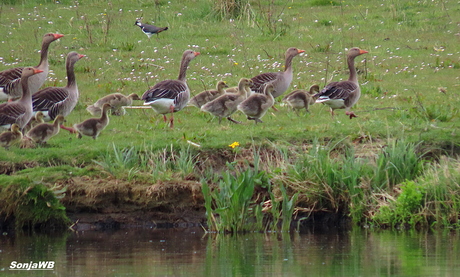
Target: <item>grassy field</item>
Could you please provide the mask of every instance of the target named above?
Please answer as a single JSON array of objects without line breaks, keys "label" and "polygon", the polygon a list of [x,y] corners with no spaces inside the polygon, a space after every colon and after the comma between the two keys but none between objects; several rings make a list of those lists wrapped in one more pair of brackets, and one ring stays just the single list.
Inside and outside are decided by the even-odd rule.
[{"label": "grassy field", "polygon": [[[110,124],[97,140],[86,137],[80,140],[63,130],[43,148],[0,150],[1,172],[0,183],[24,190],[39,183],[60,192],[69,179],[85,176],[94,179],[110,177],[132,184],[153,185],[166,181],[192,180],[216,184],[214,172],[226,169],[225,162],[231,162],[244,171],[258,154],[262,157],[260,169],[268,173],[272,189],[281,184],[289,187],[288,193],[300,192],[297,211],[308,213],[317,211],[336,212],[350,216],[356,221],[390,225],[398,223],[451,225],[457,223],[459,209],[458,182],[460,178],[457,159],[460,119],[458,115],[460,80],[460,8],[457,1],[321,1],[238,1],[243,7],[234,13],[220,10],[215,1],[121,1],[37,1],[9,0],[0,5],[0,70],[18,66],[38,65],[41,38],[47,31],[66,35],[50,47],[50,74],[45,86],[63,86],[65,82],[64,56],[73,50],[87,56],[76,64],[76,77],[81,96],[77,108],[66,118],[68,126],[91,117],[85,108],[107,93],[141,94],[158,81],[177,78],[182,51],[191,49],[202,53],[190,63],[187,77],[193,95],[214,86],[220,79],[235,87],[241,77],[252,77],[262,72],[283,70],[284,51],[292,46],[306,51],[293,59],[294,79],[290,89],[306,88],[348,78],[345,63],[346,49],[357,46],[370,52],[355,59],[363,96],[353,110],[359,117],[350,121],[340,109],[333,120],[327,107],[317,104],[310,107],[311,113],[297,115],[278,102],[279,112],[268,112],[262,125],[247,121],[241,113],[234,118],[244,122],[238,125],[226,121],[219,125],[217,120],[193,107],[188,107],[175,114],[175,129],[168,128],[161,117],[149,109],[131,109],[122,117],[111,116]],[[397,179],[375,182],[378,170],[385,172],[392,166],[363,169],[363,164],[374,165],[385,149],[394,149],[403,161],[401,167],[407,166],[407,152],[417,152],[414,174]],[[168,26],[168,30],[149,40],[134,23],[138,18],[161,27]],[[306,158],[325,159],[336,179],[320,178],[321,173],[310,174],[313,162]],[[401,191],[413,195],[415,200],[401,208],[398,201]],[[441,194],[438,187],[432,194],[427,186],[440,183],[447,186]],[[349,176],[342,175],[346,166],[360,166],[351,170]],[[415,220],[398,209],[419,215]],[[328,149],[327,153],[310,152],[317,148]],[[413,189],[412,180],[425,189]],[[355,182],[342,187],[349,178]],[[402,168],[394,167],[400,177]],[[235,142],[240,144],[234,148],[228,146]],[[441,155],[449,156],[439,163]],[[306,171],[294,178],[299,171]]]}]

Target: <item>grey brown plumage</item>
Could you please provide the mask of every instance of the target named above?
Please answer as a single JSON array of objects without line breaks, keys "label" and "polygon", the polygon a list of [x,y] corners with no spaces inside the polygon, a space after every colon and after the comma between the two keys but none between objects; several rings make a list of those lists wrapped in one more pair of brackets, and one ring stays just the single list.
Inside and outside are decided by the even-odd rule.
[{"label": "grey brown plumage", "polygon": [[241,123],[234,120],[231,116],[237,109],[237,107],[243,100],[247,98],[246,88],[251,86],[254,83],[249,79],[241,78],[239,82],[238,89],[238,93],[227,93],[201,106],[201,110],[209,113],[219,118],[219,125],[221,122],[222,118],[226,118],[231,121],[235,123]]},{"label": "grey brown plumage", "polygon": [[272,107],[274,103],[274,98],[272,94],[274,92],[274,88],[273,84],[267,84],[264,88],[264,94],[257,93],[253,94],[246,99],[237,106],[238,109],[246,115],[248,120],[254,120],[256,124],[264,122],[260,119],[264,116],[268,109]]},{"label": "grey brown plumage", "polygon": [[181,110],[186,107],[190,99],[190,90],[186,81],[186,74],[190,61],[201,53],[190,50],[183,51],[178,78],[174,80],[171,79],[162,81],[156,84],[151,88],[144,92],[141,98],[144,100],[144,105],[150,105],[155,112],[163,115],[163,116],[166,123],[166,114],[171,112],[171,116],[169,120],[171,129],[173,126],[174,120],[173,113]]},{"label": "grey brown plumage", "polygon": [[33,115],[32,110],[32,102],[28,79],[32,76],[36,74],[43,72],[35,68],[29,67],[23,69],[21,75],[21,84],[23,93],[21,97],[18,101],[0,104],[0,129],[9,129],[13,123],[18,124],[19,128],[23,129],[25,125],[29,122]]},{"label": "grey brown plumage", "polygon": [[120,93],[114,93],[105,96],[96,101],[93,105],[88,106],[86,110],[94,116],[100,116],[102,111],[102,106],[106,103],[110,104],[112,108],[111,109],[111,114],[117,116],[124,115],[125,111],[123,107],[127,106],[131,106],[134,100],[141,100],[137,94],[133,93],[127,96]]},{"label": "grey brown plumage", "polygon": [[295,90],[290,93],[283,98],[283,102],[287,103],[296,113],[301,109],[305,109],[308,113],[309,111],[309,107],[314,104],[316,99],[312,96],[316,94],[315,93],[319,92],[319,86],[315,84],[311,86],[309,90],[305,90],[301,89]]},{"label": "grey brown plumage", "polygon": [[83,135],[93,137],[91,138],[96,139],[102,131],[106,128],[109,123],[109,121],[108,112],[111,108],[110,104],[106,103],[105,103],[102,108],[102,113],[101,117],[97,118],[91,118],[84,121],[80,123],[74,125],[74,129],[76,130],[77,134],[77,138],[82,138]]},{"label": "grey brown plumage", "polygon": [[66,117],[72,112],[78,101],[79,97],[79,92],[75,75],[74,68],[76,62],[85,56],[72,51],[73,52],[68,53],[66,60],[67,86],[61,87],[48,87],[39,91],[32,96],[33,106],[34,112],[42,111],[44,115],[44,120],[47,122],[55,119],[59,115]]},{"label": "grey brown plumage", "polygon": [[354,61],[356,57],[369,52],[355,47],[350,49],[347,55],[347,62],[349,70],[349,76],[348,80],[344,81],[336,82],[329,83],[325,88],[314,96],[319,98],[317,98],[316,103],[323,103],[329,106],[331,111],[332,116],[334,116],[334,109],[344,109],[346,110],[345,114],[352,118],[357,116],[351,111],[349,111],[352,106],[356,104],[360,97],[361,93]]},{"label": "grey brown plumage", "polygon": [[228,88],[228,85],[223,81],[219,81],[218,83],[217,81],[216,89],[214,90],[206,90],[201,92],[190,99],[189,104],[194,106],[198,108],[201,108],[201,106],[213,100],[222,95],[226,92],[225,88]]},{"label": "grey brown plumage", "polygon": [[60,129],[60,125],[65,121],[63,116],[62,115],[58,115],[52,124],[48,123],[41,123],[34,127],[26,133],[26,137],[31,139],[33,142],[37,143],[42,144],[46,143],[49,139],[58,134]]},{"label": "grey brown plumage", "polygon": [[[0,101],[11,100],[19,99],[22,96],[23,92],[20,82],[22,71],[25,67],[17,67],[11,69],[5,70],[0,72]],[[39,90],[40,88],[46,80],[48,73],[49,69],[48,54],[49,45],[54,41],[64,36],[62,34],[56,34],[48,33],[43,36],[42,43],[40,61],[38,65],[32,68],[41,70],[42,72],[33,76],[29,79],[29,89],[32,94]]]},{"label": "grey brown plumage", "polygon": [[264,86],[269,83],[272,83],[274,88],[273,95],[275,98],[283,94],[289,87],[291,83],[293,78],[293,74],[292,61],[294,57],[301,53],[306,51],[302,50],[292,47],[287,49],[285,53],[285,64],[284,71],[280,72],[269,72],[260,74],[252,78],[253,84],[251,90],[257,93],[264,93]]},{"label": "grey brown plumage", "polygon": [[11,146],[21,141],[23,135],[20,129],[18,124],[14,123],[11,127],[11,131],[7,131],[0,134],[0,146],[5,148],[6,149],[7,149]]}]

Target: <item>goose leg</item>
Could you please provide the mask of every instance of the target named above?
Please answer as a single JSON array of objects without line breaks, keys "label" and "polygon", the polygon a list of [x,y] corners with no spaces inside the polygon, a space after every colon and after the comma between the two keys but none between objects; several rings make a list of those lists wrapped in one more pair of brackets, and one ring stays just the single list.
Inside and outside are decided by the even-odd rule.
[{"label": "goose leg", "polygon": [[353,117],[358,117],[353,113],[355,112],[350,111],[352,112],[348,111],[345,113],[345,114],[349,116],[351,120]]},{"label": "goose leg", "polygon": [[335,115],[334,111],[331,107],[330,112],[333,119],[334,119],[334,115]]},{"label": "goose leg", "polygon": [[258,118],[251,117],[247,117],[248,120],[254,120],[255,124],[259,123],[263,123],[263,121]]},{"label": "goose leg", "polygon": [[169,120],[169,127],[172,128],[174,127],[174,119],[173,115],[174,111],[174,107],[172,104],[170,107],[171,116]]},{"label": "goose leg", "polygon": [[239,121],[234,120],[234,119],[229,116],[230,117],[227,117],[228,120],[236,124],[241,124],[241,122]]},{"label": "goose leg", "polygon": [[65,126],[61,124],[60,127],[60,128],[68,131],[73,134],[77,133],[77,132],[74,128],[70,127],[65,127]]}]

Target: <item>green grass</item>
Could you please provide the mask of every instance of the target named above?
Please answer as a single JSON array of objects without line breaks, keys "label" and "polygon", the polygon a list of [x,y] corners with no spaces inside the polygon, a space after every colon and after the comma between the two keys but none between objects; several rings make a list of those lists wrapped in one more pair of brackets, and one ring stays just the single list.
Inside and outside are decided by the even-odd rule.
[{"label": "green grass", "polygon": [[[92,175],[95,170],[101,170],[120,178],[136,179],[139,174],[153,182],[164,179],[182,178],[195,173],[200,151],[228,151],[230,143],[239,142],[241,150],[256,147],[282,149],[289,159],[281,166],[278,159],[270,166],[291,177],[311,181],[313,177],[301,169],[310,164],[291,156],[302,155],[302,145],[324,147],[331,141],[342,140],[351,147],[359,147],[361,138],[366,138],[391,150],[408,152],[415,155],[413,147],[420,144],[433,149],[447,145],[456,146],[460,138],[458,130],[460,119],[457,112],[460,67],[456,18],[460,18],[458,3],[442,1],[319,1],[296,2],[251,0],[251,9],[243,9],[241,16],[220,20],[215,15],[214,1],[157,1],[153,2],[117,0],[110,2],[99,0],[81,2],[69,1],[33,1],[9,0],[0,4],[0,70],[18,66],[38,65],[41,38],[44,33],[55,32],[66,35],[50,47],[50,67],[52,72],[45,86],[61,86],[65,84],[64,58],[69,51],[76,51],[87,56],[76,64],[76,76],[81,95],[77,107],[66,119],[69,126],[91,117],[84,108],[108,93],[142,93],[158,81],[177,78],[181,54],[186,49],[198,50],[202,54],[192,61],[187,75],[192,94],[214,87],[218,80],[224,80],[231,86],[235,86],[241,77],[253,77],[261,72],[282,70],[284,51],[293,46],[307,51],[293,60],[294,77],[290,90],[346,79],[345,49],[357,46],[370,52],[356,59],[363,95],[354,109],[359,118],[350,120],[340,110],[333,120],[326,106],[315,104],[310,109],[312,114],[297,115],[278,103],[278,112],[268,112],[260,125],[247,121],[242,114],[235,114],[235,119],[243,121],[241,125],[218,121],[190,106],[175,114],[175,129],[169,129],[160,117],[151,110],[128,110],[124,117],[111,117],[110,124],[95,141],[89,138],[79,139],[63,130],[45,148],[0,150],[0,161],[12,164],[30,162],[39,165],[1,178],[11,183],[27,175],[25,183],[43,179],[52,184],[50,167],[61,173],[62,168],[75,174]],[[341,191],[346,191],[353,195],[353,188],[362,183],[356,172],[363,169],[352,159],[360,154],[350,151],[346,169],[350,182],[329,193],[335,179],[345,176],[329,174],[316,193],[329,209],[337,209]],[[142,16],[144,21],[160,26],[168,26],[169,30],[149,40],[133,22]],[[368,182],[376,182],[382,172],[401,168],[407,161],[382,161],[382,166]],[[405,182],[407,177],[397,177],[385,190]],[[161,161],[164,150],[175,155],[175,160]],[[319,163],[320,169],[338,173],[342,168],[328,168]],[[156,160],[162,167],[147,166],[149,159]],[[296,202],[309,203],[300,194]],[[362,210],[353,212],[355,218],[361,218]],[[394,142],[404,140],[400,150]],[[368,194],[363,196],[366,201],[372,201]],[[386,152],[380,158],[388,157],[392,153]],[[200,145],[196,150],[189,142]]]}]

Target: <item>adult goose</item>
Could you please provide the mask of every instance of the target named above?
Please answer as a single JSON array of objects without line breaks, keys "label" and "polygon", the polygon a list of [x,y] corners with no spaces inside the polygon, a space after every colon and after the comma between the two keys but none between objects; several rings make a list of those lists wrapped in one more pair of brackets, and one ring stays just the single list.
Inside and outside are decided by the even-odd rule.
[{"label": "adult goose", "polygon": [[201,106],[201,110],[209,113],[219,118],[219,125],[221,122],[222,118],[226,118],[230,121],[234,123],[241,123],[231,118],[231,115],[237,110],[237,106],[244,100],[247,98],[246,89],[250,87],[253,83],[251,79],[242,78],[239,82],[238,89],[238,93],[227,93]]},{"label": "adult goose", "polygon": [[145,101],[143,105],[150,105],[153,110],[158,113],[163,115],[165,123],[167,121],[165,113],[171,113],[171,116],[169,120],[171,129],[174,123],[173,113],[181,110],[187,105],[190,98],[190,90],[186,81],[186,72],[190,61],[201,53],[190,50],[185,50],[182,56],[179,73],[177,80],[165,80],[156,84],[151,88],[144,92],[141,98]]},{"label": "adult goose", "polygon": [[6,148],[4,149],[8,149],[11,145],[13,145],[17,143],[22,139],[23,135],[20,129],[18,124],[14,123],[11,127],[11,131],[7,131],[0,134],[0,146]]},{"label": "adult goose", "polygon": [[305,50],[302,50],[292,47],[288,48],[285,54],[285,67],[283,72],[273,72],[263,73],[256,76],[251,79],[253,82],[253,86],[250,88],[257,93],[264,93],[264,86],[268,83],[272,83],[274,89],[273,93],[273,97],[275,98],[283,94],[287,90],[290,85],[293,78],[293,74],[292,61],[294,57],[301,53],[305,52]]},{"label": "adult goose", "polygon": [[[74,66],[76,62],[86,56],[71,51],[67,56],[66,61],[67,83],[66,87],[48,87],[39,91],[32,96],[33,110],[35,112],[41,111],[44,115],[44,120],[47,122],[55,119],[59,115],[68,116],[77,104],[79,96],[79,92],[74,71]],[[73,129],[62,126],[60,127],[64,129],[73,132]]]},{"label": "adult goose", "polygon": [[361,93],[354,61],[357,56],[364,54],[369,52],[356,47],[355,47],[350,49],[347,55],[347,60],[349,71],[349,77],[347,81],[334,82],[330,83],[318,93],[313,96],[318,97],[315,103],[324,103],[330,107],[331,115],[334,116],[334,109],[344,109],[346,110],[345,114],[349,116],[350,118],[357,117],[350,109],[359,100]]},{"label": "adult goose", "polygon": [[38,124],[38,125],[34,127],[26,133],[26,137],[31,139],[33,142],[41,144],[45,144],[50,138],[58,134],[60,129],[60,125],[65,121],[63,116],[62,115],[58,115],[55,119],[53,123],[54,124],[44,123]]},{"label": "adult goose", "polygon": [[131,106],[134,100],[141,100],[139,96],[135,93],[129,94],[131,95],[126,96],[120,93],[114,93],[105,96],[96,101],[93,105],[88,106],[86,110],[94,116],[100,116],[102,111],[102,107],[105,103],[109,103],[111,106],[111,114],[119,116],[125,114],[124,106]]},{"label": "adult goose", "polygon": [[28,79],[33,75],[41,73],[43,71],[35,68],[29,67],[23,69],[21,75],[21,84],[23,93],[21,97],[18,101],[12,102],[7,102],[0,105],[0,129],[9,129],[12,124],[16,123],[19,127],[22,130],[32,117],[33,116],[31,94],[29,88],[29,84]]},{"label": "adult goose", "polygon": [[254,120],[256,124],[264,122],[259,118],[262,118],[270,107],[272,107],[274,103],[274,98],[272,94],[274,91],[274,87],[271,82],[264,87],[264,94],[257,93],[250,96],[238,105],[237,108],[246,115],[248,120]]},{"label": "adult goose", "polygon": [[84,121],[80,123],[74,125],[74,129],[76,130],[77,134],[77,138],[81,139],[83,135],[93,137],[91,138],[96,139],[99,135],[106,127],[109,123],[109,121],[108,112],[111,108],[110,104],[106,103],[105,103],[102,108],[102,114],[100,118],[91,118]]},{"label": "adult goose", "polygon": [[[15,68],[9,69],[0,72],[0,101],[13,100],[18,99],[22,96],[23,92],[22,87],[20,83],[21,74],[24,67],[19,67]],[[45,81],[47,77],[49,69],[48,54],[49,45],[54,41],[64,36],[62,34],[56,34],[48,33],[43,36],[41,51],[41,56],[39,64],[33,68],[43,71],[39,74],[37,74],[29,78],[29,89],[32,94],[39,90]]]},{"label": "adult goose", "polygon": [[219,81],[216,86],[216,90],[206,90],[201,92],[190,99],[189,104],[194,106],[198,108],[201,108],[201,106],[213,100],[222,95],[226,92],[225,88],[228,88],[228,85],[223,81]]},{"label": "adult goose", "polygon": [[319,92],[319,86],[315,84],[316,85],[312,85],[308,91],[303,89],[295,90],[290,93],[283,98],[283,102],[287,103],[298,115],[298,110],[306,108],[305,109],[308,113],[309,111],[309,107],[315,103],[315,98],[312,96],[316,93]]},{"label": "adult goose", "polygon": [[139,26],[143,32],[143,33],[147,35],[149,39],[150,39],[152,35],[157,34],[157,38],[159,33],[164,31],[168,30],[168,27],[158,27],[153,25],[145,24],[142,23],[138,20],[137,19],[134,25]]}]

